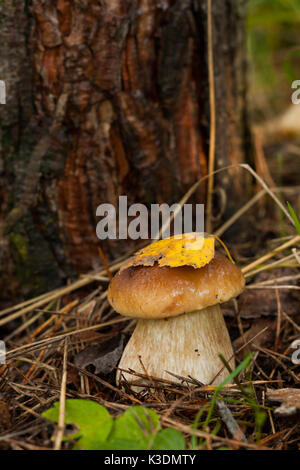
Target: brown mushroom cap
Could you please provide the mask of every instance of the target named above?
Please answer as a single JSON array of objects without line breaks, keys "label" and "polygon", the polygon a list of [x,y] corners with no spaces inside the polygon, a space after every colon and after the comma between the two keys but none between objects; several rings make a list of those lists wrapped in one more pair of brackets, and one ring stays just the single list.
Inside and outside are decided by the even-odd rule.
[{"label": "brown mushroom cap", "polygon": [[239,295],[243,290],[245,283],[245,279],[240,269],[224,256],[217,253],[211,262],[202,268],[196,269],[189,266],[174,267],[146,266],[130,267],[117,273],[111,281],[108,292],[108,299],[113,308],[121,315],[146,319],[165,318],[191,312],[224,302]]}]

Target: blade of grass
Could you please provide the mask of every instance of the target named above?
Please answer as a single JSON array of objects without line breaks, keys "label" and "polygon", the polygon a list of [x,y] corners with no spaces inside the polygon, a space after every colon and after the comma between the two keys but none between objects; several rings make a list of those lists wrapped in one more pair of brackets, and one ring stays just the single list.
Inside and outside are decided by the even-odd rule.
[{"label": "blade of grass", "polygon": [[251,361],[255,354],[256,353],[251,353],[240,363],[232,373],[228,375],[228,376],[215,390],[207,416],[204,424],[204,428],[205,430],[208,425],[210,420],[216,403],[219,392],[221,391],[223,387],[233,380],[233,379],[239,375],[241,371],[247,367],[247,366]]},{"label": "blade of grass", "polygon": [[290,204],[291,203],[287,202],[288,209],[294,222],[296,230],[297,230],[298,235],[300,235],[300,222],[293,208]]},{"label": "blade of grass", "polygon": [[[234,377],[233,379],[239,389],[240,390],[242,395],[245,396],[246,399],[249,398],[249,394],[245,391],[238,378],[239,377]],[[219,357],[222,362],[230,374],[233,372],[233,371],[229,364],[223,356],[222,354],[218,354]]]},{"label": "blade of grass", "polygon": [[206,408],[204,405],[197,413],[196,418],[195,416],[194,422],[192,428],[194,432],[193,433],[191,437],[191,449],[193,450],[197,450],[197,442],[198,440],[196,436],[196,432],[198,428],[199,422],[202,415]]}]

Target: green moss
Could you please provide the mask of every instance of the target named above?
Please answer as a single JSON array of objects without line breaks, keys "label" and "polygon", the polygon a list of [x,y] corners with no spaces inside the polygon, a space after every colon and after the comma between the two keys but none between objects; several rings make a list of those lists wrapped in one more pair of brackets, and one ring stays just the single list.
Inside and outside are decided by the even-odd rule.
[{"label": "green moss", "polygon": [[56,259],[52,251],[51,243],[45,237],[43,232],[37,227],[33,221],[31,214],[27,214],[14,226],[12,232],[8,235],[10,243],[11,252],[14,259],[16,277],[20,283],[21,289],[25,295],[37,295],[55,288],[62,284],[62,280],[59,276],[59,267]]},{"label": "green moss", "polygon": [[20,259],[20,261],[26,262],[28,258],[28,252],[27,239],[19,233],[12,233],[10,237],[11,242],[15,248],[16,251]]}]

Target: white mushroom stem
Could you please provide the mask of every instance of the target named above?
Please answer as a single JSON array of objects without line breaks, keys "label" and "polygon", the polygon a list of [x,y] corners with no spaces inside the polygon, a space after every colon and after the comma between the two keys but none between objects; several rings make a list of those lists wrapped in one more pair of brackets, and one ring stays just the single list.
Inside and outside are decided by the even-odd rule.
[{"label": "white mushroom stem", "polygon": [[[191,376],[204,384],[210,384],[218,373],[223,368],[223,364],[218,356],[220,352],[234,369],[233,351],[229,335],[219,304],[214,306],[190,313],[164,319],[148,320],[140,319],[124,351],[119,365],[120,369],[126,370],[131,369],[144,375],[143,363],[148,375],[177,381],[167,371],[184,377]],[[229,373],[225,367],[212,384],[220,384]],[[128,382],[136,381],[139,377],[122,372]],[[119,370],[117,376],[117,384],[120,380]]]}]

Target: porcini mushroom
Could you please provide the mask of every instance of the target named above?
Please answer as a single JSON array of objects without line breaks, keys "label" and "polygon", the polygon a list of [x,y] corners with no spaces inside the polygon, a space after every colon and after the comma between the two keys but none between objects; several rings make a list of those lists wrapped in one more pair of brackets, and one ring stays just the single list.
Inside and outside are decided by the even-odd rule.
[{"label": "porcini mushroom", "polygon": [[[152,266],[131,266],[118,272],[111,281],[108,292],[108,300],[115,310],[122,315],[138,318],[137,326],[126,346],[119,364],[119,369],[126,370],[130,369],[143,374],[147,371],[149,375],[162,378],[174,379],[166,371],[182,376],[191,376],[205,384],[220,384],[228,374],[226,369],[219,373],[223,365],[217,353],[221,353],[233,368],[234,366],[233,351],[228,331],[220,307],[221,303],[239,295],[244,288],[245,280],[241,270],[223,255],[216,253],[209,263],[198,269],[188,265],[178,267],[160,266],[156,263]],[[123,372],[127,381],[132,382],[136,377]],[[120,378],[120,372],[117,372],[117,384]]]}]

